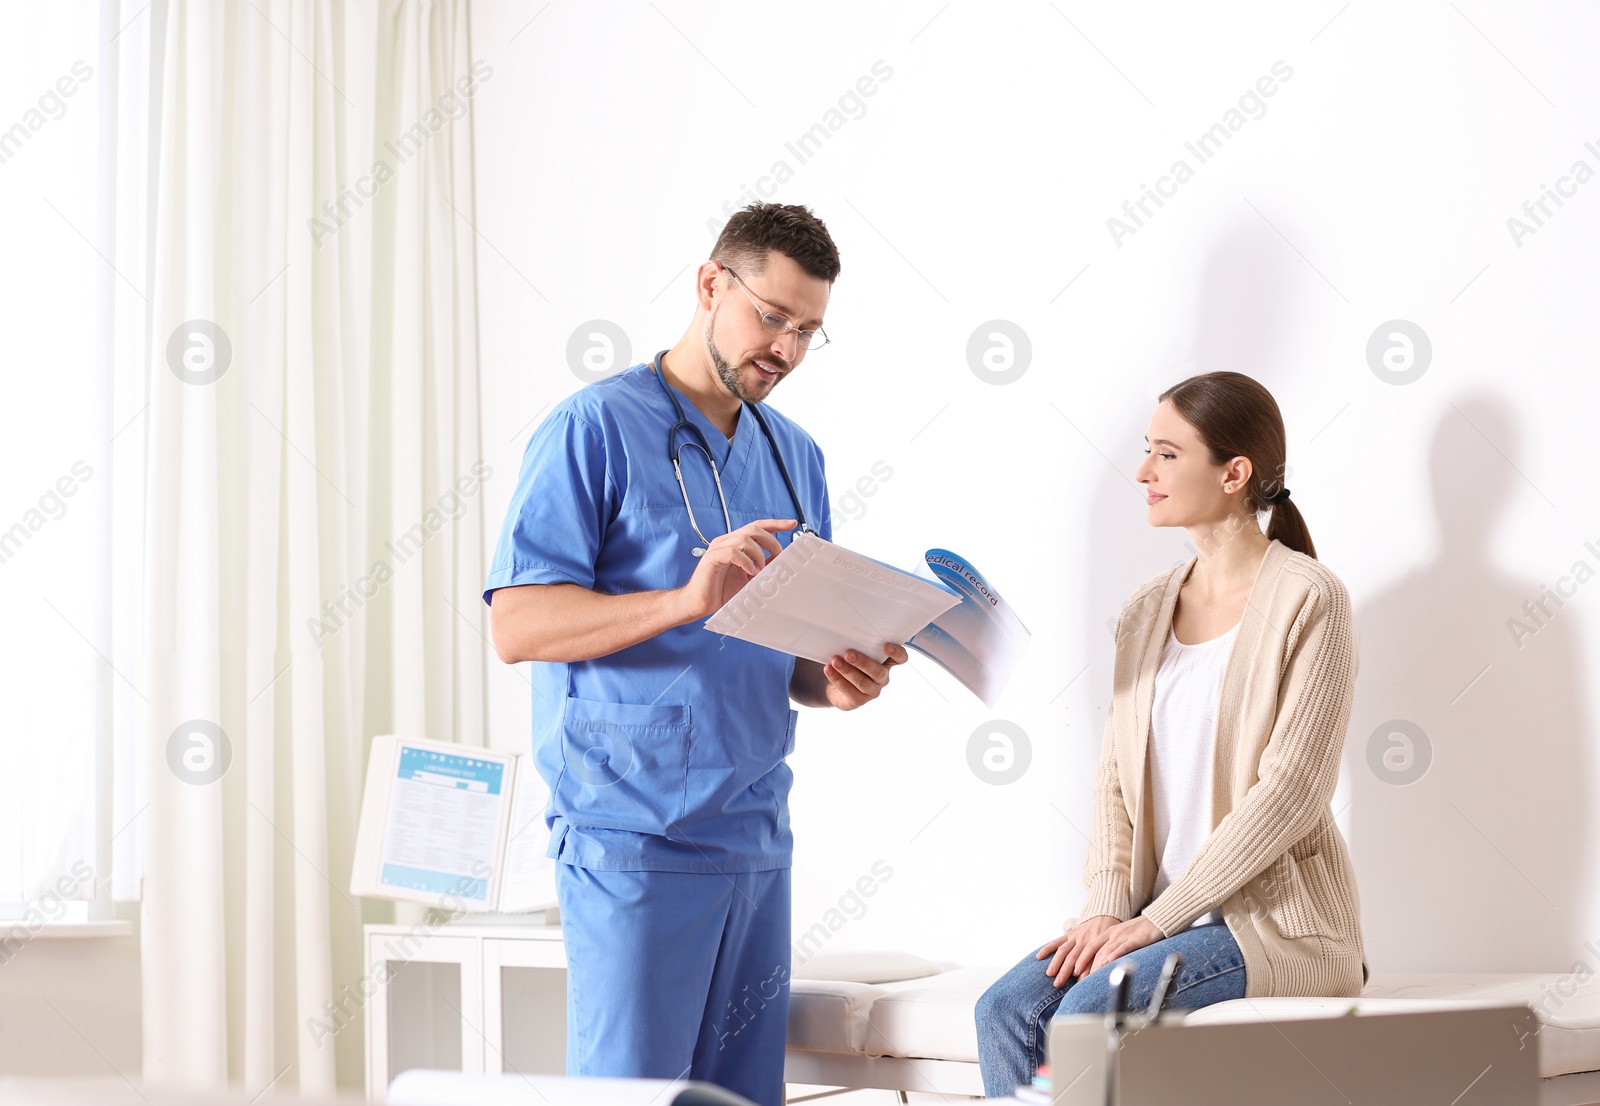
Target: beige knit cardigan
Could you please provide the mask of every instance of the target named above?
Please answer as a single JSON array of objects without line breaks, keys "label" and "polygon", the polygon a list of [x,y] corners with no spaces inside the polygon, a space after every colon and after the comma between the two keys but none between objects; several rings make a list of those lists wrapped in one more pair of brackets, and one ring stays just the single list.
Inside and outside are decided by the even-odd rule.
[{"label": "beige knit cardigan", "polygon": [[1089,894],[1080,916],[1110,915],[1125,921],[1140,912],[1167,935],[1219,905],[1246,964],[1246,997],[1277,995],[1356,997],[1367,979],[1355,873],[1330,808],[1351,709],[1358,653],[1348,595],[1341,581],[1320,562],[1272,541],[1251,590],[1223,678],[1216,719],[1211,804],[1211,833],[1188,867],[1152,902],[1150,897],[1157,866],[1146,759],[1156,673],[1182,585],[1196,563],[1193,559],[1141,585],[1126,605],[1117,623],[1113,694],[1095,780],[1092,835],[1084,875]]}]

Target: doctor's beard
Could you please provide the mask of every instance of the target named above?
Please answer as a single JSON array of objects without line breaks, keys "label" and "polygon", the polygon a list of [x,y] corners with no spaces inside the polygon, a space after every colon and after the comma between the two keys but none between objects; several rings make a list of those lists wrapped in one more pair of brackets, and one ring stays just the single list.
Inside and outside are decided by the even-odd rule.
[{"label": "doctor's beard", "polygon": [[708,355],[717,374],[728,391],[743,402],[760,403],[766,398],[781,380],[781,376],[762,391],[754,393],[743,385],[738,366],[728,361],[720,352],[715,342],[714,333],[716,319],[721,309],[719,305],[710,315],[705,328],[705,343]]}]

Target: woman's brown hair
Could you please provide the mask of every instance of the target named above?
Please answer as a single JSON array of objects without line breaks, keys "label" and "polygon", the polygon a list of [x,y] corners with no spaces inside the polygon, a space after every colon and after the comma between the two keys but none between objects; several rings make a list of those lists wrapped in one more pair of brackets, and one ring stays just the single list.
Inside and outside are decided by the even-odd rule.
[{"label": "woman's brown hair", "polygon": [[1181,417],[1195,428],[1209,449],[1214,464],[1223,465],[1235,457],[1245,457],[1252,462],[1252,475],[1245,502],[1252,511],[1272,510],[1266,536],[1315,559],[1315,549],[1304,520],[1284,484],[1286,473],[1286,437],[1280,409],[1270,392],[1253,378],[1237,372],[1213,372],[1188,378],[1164,392],[1159,399],[1171,402]]}]

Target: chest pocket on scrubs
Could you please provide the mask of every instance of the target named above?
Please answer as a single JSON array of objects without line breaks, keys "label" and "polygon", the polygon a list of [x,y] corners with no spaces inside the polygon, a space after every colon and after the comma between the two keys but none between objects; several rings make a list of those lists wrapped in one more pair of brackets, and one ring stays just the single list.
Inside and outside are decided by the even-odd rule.
[{"label": "chest pocket on scrubs", "polygon": [[691,711],[684,705],[656,704],[620,704],[570,697],[566,700],[562,728],[563,768],[552,797],[553,805],[573,824],[671,836],[685,813]]}]

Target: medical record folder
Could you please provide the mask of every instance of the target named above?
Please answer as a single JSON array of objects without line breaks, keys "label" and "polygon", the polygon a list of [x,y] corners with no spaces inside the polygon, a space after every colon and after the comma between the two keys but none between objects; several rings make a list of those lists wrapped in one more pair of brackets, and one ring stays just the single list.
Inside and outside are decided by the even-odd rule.
[{"label": "medical record folder", "polygon": [[703,624],[706,629],[824,664],[851,648],[881,660],[884,643],[899,642],[931,659],[992,708],[1010,678],[1030,637],[1027,629],[998,591],[965,559],[945,549],[928,550],[916,572],[907,572],[809,533],[799,534]]}]

